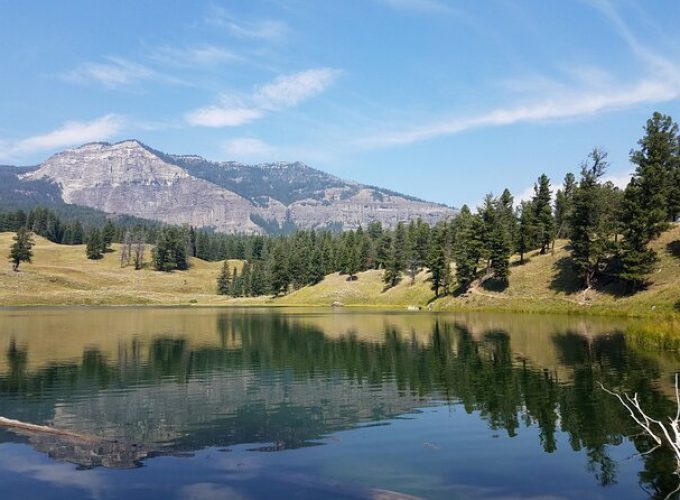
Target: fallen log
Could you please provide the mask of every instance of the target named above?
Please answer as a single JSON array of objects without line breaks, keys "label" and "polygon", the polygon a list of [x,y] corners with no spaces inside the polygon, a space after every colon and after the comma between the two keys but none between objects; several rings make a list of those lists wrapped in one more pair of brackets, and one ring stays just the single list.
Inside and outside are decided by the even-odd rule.
[{"label": "fallen log", "polygon": [[31,433],[36,433],[49,434],[57,436],[61,436],[74,438],[85,441],[97,441],[101,440],[95,436],[77,433],[46,426],[33,424],[3,417],[0,417],[0,427],[4,427],[19,431],[25,431]]}]

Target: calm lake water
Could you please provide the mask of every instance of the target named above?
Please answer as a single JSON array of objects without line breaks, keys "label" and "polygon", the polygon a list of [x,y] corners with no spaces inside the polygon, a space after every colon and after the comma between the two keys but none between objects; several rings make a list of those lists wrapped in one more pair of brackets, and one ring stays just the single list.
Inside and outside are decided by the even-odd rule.
[{"label": "calm lake water", "polygon": [[674,413],[672,378],[680,363],[676,355],[646,351],[627,342],[627,322],[609,319],[517,315],[398,313],[299,309],[95,308],[40,308],[0,310],[0,416],[70,431],[74,436],[21,433],[0,428],[0,498],[325,498],[632,498],[663,497],[678,485],[673,458],[663,450],[639,456],[651,447],[616,400],[598,385],[640,392],[649,411],[661,415]]}]

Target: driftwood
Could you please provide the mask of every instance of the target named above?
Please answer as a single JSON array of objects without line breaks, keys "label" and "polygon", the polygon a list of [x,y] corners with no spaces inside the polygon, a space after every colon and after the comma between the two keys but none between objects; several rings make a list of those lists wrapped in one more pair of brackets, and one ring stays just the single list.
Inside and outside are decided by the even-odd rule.
[{"label": "driftwood", "polygon": [[[674,453],[676,461],[676,469],[675,474],[680,476],[680,391],[678,373],[675,376],[675,394],[677,407],[675,415],[670,417],[665,421],[655,419],[646,414],[641,405],[637,392],[631,396],[625,393],[621,394],[610,390],[600,384],[601,388],[609,394],[615,396],[626,409],[630,415],[643,432],[654,441],[655,446],[644,454],[648,454],[663,446],[670,448]],[[666,498],[670,498],[680,490],[680,483],[677,488],[670,493]]]},{"label": "driftwood", "polygon": [[4,427],[22,433],[40,433],[73,438],[85,441],[99,441],[101,439],[94,436],[76,433],[47,426],[37,425],[3,417],[0,417],[0,427]]},{"label": "driftwood", "polygon": [[0,427],[4,427],[16,434],[28,437],[29,442],[34,449],[47,454],[52,458],[76,464],[84,468],[92,468],[101,466],[117,469],[129,469],[141,466],[141,460],[152,456],[164,454],[172,454],[167,450],[154,450],[148,447],[130,443],[121,442],[87,434],[83,434],[41,425],[37,425],[3,417],[0,417]]}]

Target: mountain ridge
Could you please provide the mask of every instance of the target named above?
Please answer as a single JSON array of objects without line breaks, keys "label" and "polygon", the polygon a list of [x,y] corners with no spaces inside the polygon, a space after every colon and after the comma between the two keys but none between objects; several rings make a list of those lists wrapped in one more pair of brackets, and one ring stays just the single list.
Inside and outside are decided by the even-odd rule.
[{"label": "mountain ridge", "polygon": [[321,228],[351,229],[376,221],[393,228],[397,222],[421,218],[430,224],[455,215],[455,209],[439,203],[433,203],[386,189],[345,180],[299,162],[269,162],[252,165],[231,161],[211,161],[197,155],[180,155],[161,152],[133,138],[114,143],[92,142],[56,153],[36,167],[25,167],[16,173],[20,184],[46,182],[58,188],[64,203],[85,206],[111,214],[123,214],[170,223],[212,228],[222,232],[261,233],[275,231],[285,225],[308,229]]}]

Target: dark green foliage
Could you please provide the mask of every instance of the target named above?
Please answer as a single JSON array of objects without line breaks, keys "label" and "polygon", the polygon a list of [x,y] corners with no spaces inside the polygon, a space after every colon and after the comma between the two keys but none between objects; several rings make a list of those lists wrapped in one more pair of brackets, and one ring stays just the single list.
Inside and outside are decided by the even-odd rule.
[{"label": "dark green foliage", "polygon": [[189,266],[187,253],[188,239],[188,233],[177,227],[168,227],[159,231],[156,241],[156,245],[153,251],[153,266],[155,270],[169,272],[175,270],[186,270]]},{"label": "dark green foliage", "polygon": [[612,209],[608,186],[603,186],[600,182],[600,178],[605,174],[607,166],[607,153],[596,148],[590,154],[588,160],[583,165],[581,171],[581,178],[578,186],[573,193],[572,205],[567,223],[570,230],[569,234],[572,251],[572,259],[576,266],[585,287],[590,288],[593,284],[593,280],[605,270],[615,250],[615,243],[614,239],[615,229],[610,213]]},{"label": "dark green foliage", "polygon": [[536,232],[536,226],[534,216],[533,207],[531,203],[526,201],[521,203],[518,209],[518,225],[516,243],[516,249],[520,256],[520,263],[524,263],[524,257],[526,253],[534,248],[534,244]]},{"label": "dark green foliage", "polygon": [[576,186],[576,181],[573,173],[567,173],[564,180],[562,188],[557,191],[555,198],[555,225],[557,238],[566,238],[570,234],[569,221],[571,216],[571,212],[573,208],[573,197]]},{"label": "dark green foliage", "polygon": [[542,255],[549,248],[554,236],[554,222],[551,205],[551,200],[550,179],[543,173],[539,178],[537,183],[534,187],[534,195],[532,199],[533,213],[536,241]]},{"label": "dark green foliage", "polygon": [[464,205],[455,221],[456,238],[453,253],[454,259],[456,266],[456,279],[460,290],[465,291],[476,277],[477,267],[482,251],[482,242],[479,236],[483,235],[483,222],[480,217],[472,214],[467,206]]},{"label": "dark green foliage", "polygon": [[225,260],[221,271],[217,279],[217,284],[216,289],[218,295],[230,295],[232,290],[232,275],[227,260]]},{"label": "dark green foliage", "polygon": [[621,268],[619,276],[629,284],[631,288],[639,288],[644,284],[656,260],[656,255],[648,246],[649,242],[658,237],[668,226],[668,221],[677,216],[677,209],[675,205],[676,193],[680,187],[673,184],[676,178],[679,158],[678,143],[678,127],[669,117],[655,112],[651,119],[647,121],[644,137],[639,141],[640,149],[631,153],[631,160],[636,166],[635,173],[624,193],[622,212],[622,225],[624,239],[620,258]]},{"label": "dark green foliage", "polygon": [[288,257],[286,251],[285,244],[281,241],[275,248],[272,257],[272,261],[270,267],[271,290],[274,295],[284,294],[287,293],[291,280],[288,264]]},{"label": "dark green foliage", "polygon": [[426,262],[431,274],[431,287],[435,294],[435,297],[439,297],[441,290],[446,295],[448,285],[450,282],[450,263],[447,257],[447,229],[445,224],[437,224],[430,232],[430,244]]},{"label": "dark green foliage", "polygon": [[33,255],[32,248],[34,244],[31,233],[24,227],[20,227],[13,238],[14,242],[10,248],[9,259],[12,264],[14,272],[18,272],[21,261],[30,263]]},{"label": "dark green foliage", "polygon": [[507,285],[510,272],[509,260],[512,253],[515,228],[515,222],[513,210],[513,197],[506,188],[499,199],[495,200],[494,221],[492,229],[489,238],[489,267],[493,274],[493,278],[505,285]]},{"label": "dark green foliage", "polygon": [[103,227],[101,232],[102,246],[102,251],[107,252],[111,251],[111,245],[114,239],[116,233],[116,229],[114,225],[111,220],[107,220]]},{"label": "dark green foliage", "polygon": [[90,230],[88,234],[86,239],[87,243],[86,248],[86,255],[88,259],[93,260],[100,260],[103,256],[103,247],[101,233],[99,229],[95,227]]}]

